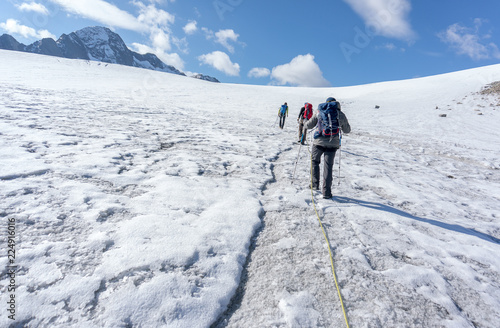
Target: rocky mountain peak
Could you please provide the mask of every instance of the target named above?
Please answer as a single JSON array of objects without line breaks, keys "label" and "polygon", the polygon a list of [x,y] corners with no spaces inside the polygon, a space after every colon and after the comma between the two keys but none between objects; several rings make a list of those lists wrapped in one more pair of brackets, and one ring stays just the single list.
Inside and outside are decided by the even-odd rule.
[{"label": "rocky mountain peak", "polygon": [[[83,59],[124,65],[172,73],[182,75],[186,75],[174,67],[164,63],[155,55],[150,53],[144,54],[140,54],[130,50],[120,36],[108,28],[100,26],[92,26],[83,28],[69,34],[62,34],[56,42],[50,38],[46,38],[35,42],[27,46],[18,42],[11,36],[7,34],[0,36],[0,49],[21,51],[61,57],[72,59]],[[218,83],[217,79],[201,75],[196,77],[197,78]]]}]

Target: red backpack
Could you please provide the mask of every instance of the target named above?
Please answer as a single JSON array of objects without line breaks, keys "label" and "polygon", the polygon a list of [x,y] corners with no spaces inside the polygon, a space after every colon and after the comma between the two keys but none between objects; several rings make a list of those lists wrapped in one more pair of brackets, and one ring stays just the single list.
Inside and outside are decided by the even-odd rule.
[{"label": "red backpack", "polygon": [[312,104],[308,103],[306,103],[305,106],[304,114],[303,115],[304,119],[308,120],[312,117],[313,113],[313,111]]}]

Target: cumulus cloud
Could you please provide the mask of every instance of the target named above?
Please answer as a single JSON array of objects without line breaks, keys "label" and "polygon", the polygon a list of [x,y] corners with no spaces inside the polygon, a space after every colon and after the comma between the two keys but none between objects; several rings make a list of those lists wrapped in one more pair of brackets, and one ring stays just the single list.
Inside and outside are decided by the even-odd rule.
[{"label": "cumulus cloud", "polygon": [[216,43],[220,44],[228,50],[229,52],[234,53],[234,46],[229,43],[231,42],[237,42],[243,45],[245,43],[238,42],[239,34],[235,33],[235,31],[231,29],[220,30],[214,33],[213,31],[207,28],[203,27],[201,30],[204,32],[207,40],[213,39]]},{"label": "cumulus cloud", "polygon": [[184,70],[184,62],[181,58],[177,53],[157,53],[156,55],[165,63],[169,65],[171,65],[178,69],[182,71]]},{"label": "cumulus cloud", "polygon": [[141,54],[152,53],[153,51],[154,50],[150,47],[146,45],[138,43],[132,43],[131,48],[132,46],[133,50]]},{"label": "cumulus cloud", "polygon": [[197,26],[197,22],[195,21],[190,21],[190,22],[186,24],[183,28],[185,34],[190,35],[194,34],[198,29]]},{"label": "cumulus cloud", "polygon": [[180,39],[175,37],[172,37],[172,41],[175,46],[176,46],[178,50],[185,54],[188,54],[189,52],[189,48],[188,43],[185,37]]},{"label": "cumulus cloud", "polygon": [[457,51],[458,54],[468,56],[474,60],[488,59],[493,58],[500,59],[500,51],[495,43],[485,41],[491,36],[487,35],[481,35],[479,30],[483,22],[481,19],[475,19],[473,28],[463,26],[457,23],[449,26],[446,31],[439,33],[438,36],[442,41],[448,44]]},{"label": "cumulus cloud", "polygon": [[211,30],[205,27],[202,27],[201,29],[205,34],[207,40],[208,40],[214,37],[214,32]]},{"label": "cumulus cloud", "polygon": [[36,30],[28,26],[22,25],[17,20],[13,19],[7,19],[6,23],[0,23],[0,27],[4,30],[9,34],[14,34],[23,36],[25,38],[51,38],[56,39],[56,36],[52,34],[47,30]]},{"label": "cumulus cloud", "polygon": [[146,6],[142,2],[134,1],[133,3],[138,7],[140,12],[138,18],[137,18],[139,22],[144,24],[147,26],[168,29],[170,25],[175,22],[175,16],[161,9],[156,8],[156,6],[152,4]]},{"label": "cumulus cloud", "polygon": [[236,63],[232,63],[230,57],[226,53],[219,51],[214,51],[214,52],[207,54],[199,56],[198,60],[203,63],[211,66],[227,75],[232,76],[239,76],[240,66]]},{"label": "cumulus cloud", "polygon": [[178,69],[182,71],[184,70],[184,62],[178,54],[174,53],[168,53],[157,48],[152,48],[146,45],[138,43],[132,43],[131,48],[135,51],[141,54],[153,53],[161,60],[166,64],[173,66]]},{"label": "cumulus cloud", "polygon": [[317,87],[321,87],[330,86],[330,84],[324,77],[318,65],[314,60],[314,56],[310,54],[305,55],[300,55],[296,57],[289,63],[274,67],[271,73],[271,78],[279,85],[285,85],[287,84],[296,86]]},{"label": "cumulus cloud", "polygon": [[412,41],[416,38],[416,34],[412,29],[408,16],[411,9],[411,5],[410,0],[344,0],[358,15],[362,17],[368,27],[369,26],[372,32],[378,35],[408,41]]},{"label": "cumulus cloud", "polygon": [[170,26],[175,23],[175,16],[161,9],[156,8],[155,4],[146,5],[140,1],[133,1],[133,4],[139,8],[139,14],[137,18],[140,23],[145,25],[149,34],[152,47],[148,52],[156,54],[162,61],[179,69],[182,70],[185,64],[177,53],[170,53],[172,50],[172,44],[176,45],[179,50],[186,53],[188,51],[180,48],[187,46],[185,40],[176,38],[171,31]]},{"label": "cumulus cloud", "polygon": [[271,73],[269,69],[265,68],[260,68],[256,67],[251,69],[248,74],[248,77],[259,78],[266,77],[270,75]]},{"label": "cumulus cloud", "polygon": [[163,51],[170,51],[171,49],[171,44],[170,35],[162,29],[156,28],[150,32],[150,39],[154,48]]},{"label": "cumulus cloud", "polygon": [[228,51],[232,53],[234,52],[234,48],[233,46],[229,44],[229,41],[237,42],[239,35],[234,32],[235,31],[231,29],[227,29],[225,30],[219,30],[219,31],[215,33],[215,42],[220,44],[225,47]]},{"label": "cumulus cloud", "polygon": [[146,32],[148,29],[146,25],[142,23],[135,17],[127,12],[120,9],[114,5],[102,0],[81,0],[77,1],[69,0],[50,0],[50,1],[59,5],[69,12],[101,23],[110,26],[142,32]]},{"label": "cumulus cloud", "polygon": [[45,6],[41,4],[33,2],[27,3],[26,2],[19,5],[17,5],[18,9],[22,11],[31,11],[36,12],[40,14],[47,15],[49,14],[49,12]]}]

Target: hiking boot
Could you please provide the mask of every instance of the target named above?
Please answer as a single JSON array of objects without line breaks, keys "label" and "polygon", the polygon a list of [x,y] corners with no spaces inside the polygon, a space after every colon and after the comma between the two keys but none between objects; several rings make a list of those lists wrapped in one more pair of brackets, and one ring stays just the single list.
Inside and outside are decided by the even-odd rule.
[{"label": "hiking boot", "polygon": [[323,195],[323,198],[326,199],[330,199],[334,196],[330,195]]},{"label": "hiking boot", "polygon": [[310,189],[316,190],[314,191],[319,191],[319,187],[317,186],[312,186],[312,189],[310,184],[308,187]]}]

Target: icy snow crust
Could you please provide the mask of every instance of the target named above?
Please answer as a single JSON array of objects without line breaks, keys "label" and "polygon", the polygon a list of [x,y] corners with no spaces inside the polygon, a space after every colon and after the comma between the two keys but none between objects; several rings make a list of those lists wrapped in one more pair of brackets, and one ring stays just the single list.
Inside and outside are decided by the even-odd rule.
[{"label": "icy snow crust", "polygon": [[[323,237],[310,200],[308,149],[302,146],[294,184],[291,177],[298,152],[296,115],[305,101],[317,105],[331,95],[340,100],[354,132],[343,137],[340,187],[335,179],[334,199],[326,201],[315,193],[318,209],[333,248],[335,267],[351,327],[500,327],[500,175],[500,120],[497,94],[480,95],[481,88],[500,79],[500,65],[432,77],[343,88],[294,88],[215,84],[174,75],[122,66],[5,51],[0,51],[0,215],[4,237],[9,217],[17,220],[16,322],[9,319],[4,305],[0,317],[0,326],[61,327],[345,327]],[[3,237],[0,257],[2,304],[7,303],[7,246]],[[291,110],[283,131],[273,126],[279,106],[287,100]]]}]

